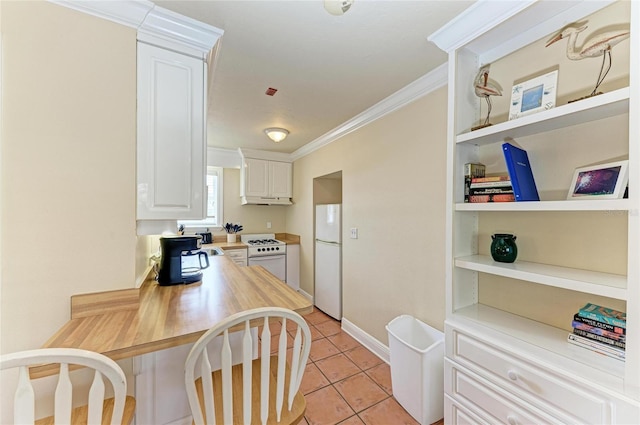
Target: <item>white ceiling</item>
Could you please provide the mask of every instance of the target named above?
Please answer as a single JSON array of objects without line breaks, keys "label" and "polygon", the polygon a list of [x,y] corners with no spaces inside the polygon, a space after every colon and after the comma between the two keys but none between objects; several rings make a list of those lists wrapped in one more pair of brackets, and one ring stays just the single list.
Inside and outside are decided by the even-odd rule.
[{"label": "white ceiling", "polygon": [[[157,5],[224,30],[212,85],[209,92],[208,146],[234,149],[240,147],[290,153],[337,127],[445,62],[447,55],[427,40],[428,36],[470,5],[474,1],[451,0],[430,1],[424,0],[356,0],[350,10],[342,16],[334,16],[325,11],[322,0],[273,1],[213,0],[156,0]],[[290,131],[289,137],[279,144],[270,141],[262,131],[268,127],[284,127]],[[264,92],[271,87],[279,90],[272,98]]]}]

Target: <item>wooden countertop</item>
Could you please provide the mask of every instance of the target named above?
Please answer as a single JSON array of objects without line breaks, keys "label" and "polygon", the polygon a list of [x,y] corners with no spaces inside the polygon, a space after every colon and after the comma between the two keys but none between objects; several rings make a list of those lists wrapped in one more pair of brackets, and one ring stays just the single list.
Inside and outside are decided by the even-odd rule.
[{"label": "wooden countertop", "polygon": [[[121,310],[109,308],[105,309],[106,313],[93,315],[83,314],[70,320],[44,344],[42,348],[55,347],[74,347],[99,352],[115,360],[139,355],[196,341],[204,332],[223,319],[237,312],[259,307],[274,306],[289,308],[301,314],[310,313],[313,308],[311,302],[269,273],[261,266],[238,267],[230,258],[223,256],[209,256],[210,267],[205,269],[202,282],[186,285],[160,286],[153,280],[145,281],[139,291],[139,304]],[[52,372],[43,367],[30,370],[33,376],[43,376]]]},{"label": "wooden countertop", "polygon": [[[237,242],[231,242],[233,243],[226,242],[225,236],[214,236],[213,243],[209,244],[203,244],[201,248],[209,248],[218,247],[226,250],[247,248],[249,246],[244,243],[240,242],[239,234]],[[286,243],[288,245],[300,245],[300,237],[297,235],[285,233],[275,233],[275,239],[279,240]]]}]

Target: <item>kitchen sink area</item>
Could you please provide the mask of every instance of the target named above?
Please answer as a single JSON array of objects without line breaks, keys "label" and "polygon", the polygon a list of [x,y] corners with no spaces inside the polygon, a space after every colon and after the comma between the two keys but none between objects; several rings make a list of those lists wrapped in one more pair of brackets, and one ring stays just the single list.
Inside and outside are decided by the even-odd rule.
[{"label": "kitchen sink area", "polygon": [[225,255],[223,250],[222,249],[217,247],[212,247],[214,248],[209,248],[208,253],[208,255],[215,256],[220,256]]}]

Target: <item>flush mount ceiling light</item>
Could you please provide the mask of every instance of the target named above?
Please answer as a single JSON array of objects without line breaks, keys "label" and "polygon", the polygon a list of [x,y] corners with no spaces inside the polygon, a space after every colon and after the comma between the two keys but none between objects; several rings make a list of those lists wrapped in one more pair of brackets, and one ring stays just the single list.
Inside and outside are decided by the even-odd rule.
[{"label": "flush mount ceiling light", "polygon": [[324,7],[328,13],[336,16],[340,16],[347,12],[353,4],[354,0],[324,0]]},{"label": "flush mount ceiling light", "polygon": [[289,131],[283,128],[278,128],[274,127],[272,128],[268,128],[264,130],[265,134],[273,141],[277,143],[281,142],[283,140],[288,136],[289,132]]}]

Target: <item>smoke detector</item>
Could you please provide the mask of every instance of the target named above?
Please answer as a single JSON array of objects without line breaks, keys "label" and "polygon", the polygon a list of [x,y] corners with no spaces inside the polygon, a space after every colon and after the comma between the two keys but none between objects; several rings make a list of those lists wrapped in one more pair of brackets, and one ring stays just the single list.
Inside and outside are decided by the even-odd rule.
[{"label": "smoke detector", "polygon": [[354,0],[324,0],[324,7],[328,13],[336,16],[340,16],[346,13],[350,9],[353,4]]}]

